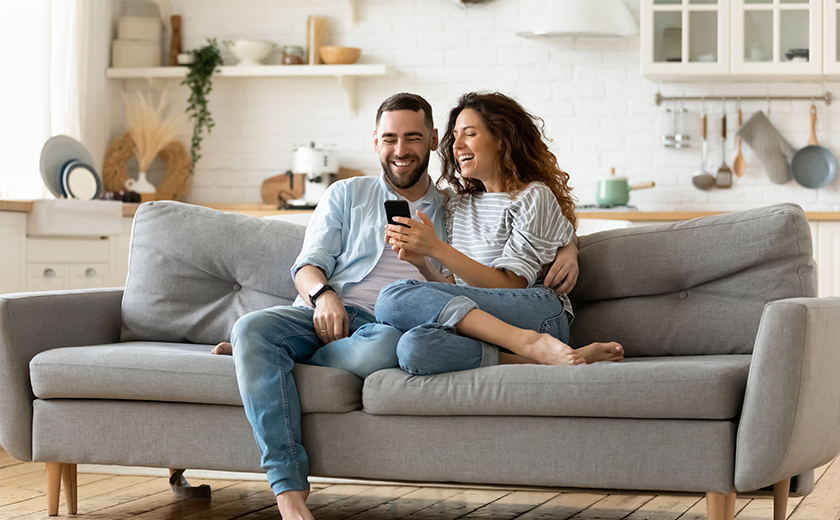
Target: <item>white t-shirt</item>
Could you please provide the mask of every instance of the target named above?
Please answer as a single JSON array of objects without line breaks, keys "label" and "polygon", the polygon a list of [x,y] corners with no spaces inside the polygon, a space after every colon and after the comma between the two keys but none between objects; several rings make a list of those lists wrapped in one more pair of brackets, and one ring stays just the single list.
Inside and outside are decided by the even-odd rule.
[{"label": "white t-shirt", "polygon": [[[379,260],[372,270],[360,282],[346,284],[341,295],[342,302],[346,305],[358,306],[373,314],[376,300],[382,288],[386,285],[401,279],[412,279],[420,281],[426,280],[413,265],[399,259],[398,255],[392,250],[390,245],[384,243],[384,226],[382,230],[384,248]],[[411,214],[415,220],[419,220],[416,216],[416,210],[427,213],[428,203],[423,203],[419,201],[413,202],[408,201]]]}]

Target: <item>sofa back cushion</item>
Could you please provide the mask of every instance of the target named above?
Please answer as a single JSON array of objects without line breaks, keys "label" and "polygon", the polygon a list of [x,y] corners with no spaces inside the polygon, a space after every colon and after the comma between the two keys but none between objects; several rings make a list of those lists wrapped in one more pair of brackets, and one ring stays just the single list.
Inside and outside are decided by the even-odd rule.
[{"label": "sofa back cushion", "polygon": [[217,211],[212,209],[170,201],[158,201],[140,205],[134,219],[129,251],[129,270],[122,305],[122,341],[160,341],[211,344],[227,340],[232,326],[237,319],[248,312],[277,305],[289,305],[297,294],[289,271],[302,246],[305,228],[296,224]]},{"label": "sofa back cushion", "polygon": [[596,341],[619,341],[628,356],[694,355],[705,354],[750,354],[752,350],[764,306],[769,302],[786,298],[815,296],[815,266],[809,225],[802,209],[794,204],[781,204],[763,208],[701,218],[683,222],[608,231],[581,237],[579,247],[580,276],[571,296],[576,317],[571,327],[571,344],[576,347]]}]

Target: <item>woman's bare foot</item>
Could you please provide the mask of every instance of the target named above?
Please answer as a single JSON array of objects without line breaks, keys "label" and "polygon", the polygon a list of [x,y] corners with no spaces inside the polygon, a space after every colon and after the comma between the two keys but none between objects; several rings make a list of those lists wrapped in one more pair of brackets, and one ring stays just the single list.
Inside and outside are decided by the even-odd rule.
[{"label": "woman's bare foot", "polygon": [[587,364],[603,361],[619,361],[623,359],[624,355],[623,347],[619,344],[615,342],[607,343],[595,343],[575,349],[583,358]]},{"label": "woman's bare foot", "polygon": [[575,365],[584,364],[586,361],[578,352],[566,344],[547,334],[533,332],[525,336],[523,343],[523,349],[519,354],[530,359],[539,364],[548,365]]},{"label": "woman's bare foot", "polygon": [[309,489],[302,491],[288,491],[276,495],[276,499],[281,516],[283,520],[314,520],[314,517],[305,504],[309,494]]},{"label": "woman's bare foot", "polygon": [[232,344],[229,342],[222,342],[212,349],[211,353],[215,355],[232,355]]}]

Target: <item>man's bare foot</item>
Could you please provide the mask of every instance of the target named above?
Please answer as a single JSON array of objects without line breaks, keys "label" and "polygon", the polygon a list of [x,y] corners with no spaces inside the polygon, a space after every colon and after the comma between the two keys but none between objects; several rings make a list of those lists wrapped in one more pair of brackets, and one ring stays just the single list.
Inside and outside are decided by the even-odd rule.
[{"label": "man's bare foot", "polygon": [[623,359],[624,355],[623,347],[619,344],[615,342],[607,343],[595,343],[575,349],[583,358],[587,364],[603,361],[619,361]]},{"label": "man's bare foot", "polygon": [[283,520],[314,520],[314,517],[305,504],[305,502],[309,495],[309,489],[302,491],[289,491],[278,494],[276,497],[277,504]]},{"label": "man's bare foot", "polygon": [[539,364],[548,365],[580,365],[586,362],[580,354],[569,346],[553,337],[547,334],[533,332],[528,334],[523,339],[523,351],[518,354],[528,358]]},{"label": "man's bare foot", "polygon": [[232,355],[232,344],[229,342],[222,342],[212,349],[211,353],[215,355]]}]

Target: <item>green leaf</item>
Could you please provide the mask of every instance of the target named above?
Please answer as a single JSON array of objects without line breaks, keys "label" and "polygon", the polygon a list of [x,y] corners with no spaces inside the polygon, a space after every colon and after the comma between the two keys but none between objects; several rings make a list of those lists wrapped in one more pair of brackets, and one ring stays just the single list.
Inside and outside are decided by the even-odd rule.
[{"label": "green leaf", "polygon": [[193,168],[201,157],[200,152],[202,137],[202,129],[206,129],[209,134],[215,124],[208,108],[208,95],[212,90],[211,76],[222,63],[221,55],[216,39],[207,38],[208,45],[195,50],[191,50],[190,54],[194,57],[194,62],[188,66],[188,71],[182,85],[187,85],[190,89],[190,94],[186,111],[194,122],[191,151]]}]

